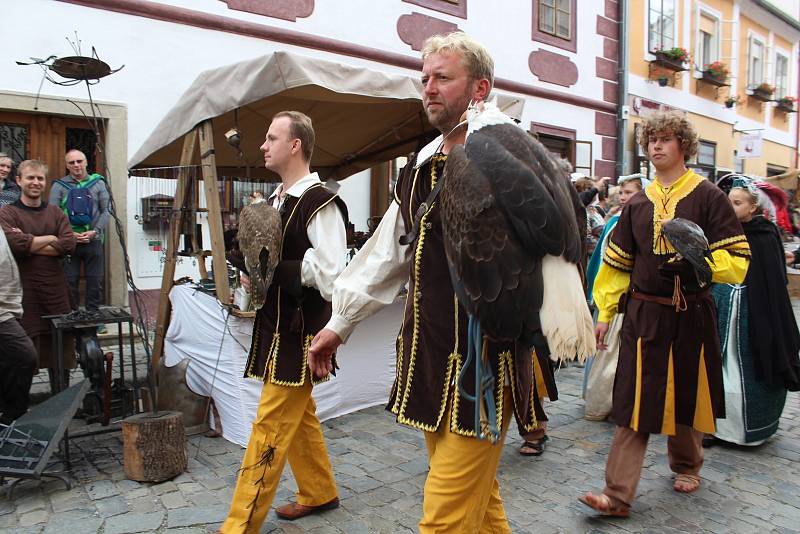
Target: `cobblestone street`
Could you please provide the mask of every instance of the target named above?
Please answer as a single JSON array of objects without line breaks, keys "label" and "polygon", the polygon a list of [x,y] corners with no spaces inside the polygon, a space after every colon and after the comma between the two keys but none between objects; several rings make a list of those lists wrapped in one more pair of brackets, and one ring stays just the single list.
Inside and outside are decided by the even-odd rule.
[{"label": "cobblestone street", "polygon": [[[604,463],[612,435],[612,425],[583,420],[583,401],[579,398],[582,369],[570,367],[558,373],[561,400],[548,406],[551,417],[548,448],[541,458],[525,458],[515,452],[521,441],[513,427],[505,446],[499,474],[502,494],[514,533],[583,532],[797,532],[800,521],[800,394],[790,393],[779,433],[762,446],[752,449],[717,446],[708,450],[700,491],[690,496],[672,492],[664,438],[653,438],[631,518],[612,520],[596,518],[575,499],[586,490],[602,488]],[[175,479],[161,484],[141,484],[123,478],[121,437],[119,432],[72,440],[73,473],[78,482],[67,492],[60,481],[24,482],[15,490],[12,501],[0,496],[0,531],[18,534],[46,532],[60,534],[162,532],[190,534],[213,532],[225,517],[243,450],[225,440],[194,436],[188,438],[189,470]],[[421,509],[423,484],[427,469],[422,433],[398,425],[382,407],[373,407],[323,424],[338,483],[342,506],[337,510],[291,522],[279,521],[272,511],[262,532],[287,533],[384,533],[415,532]],[[295,486],[288,469],[275,500],[277,505],[292,497]]]}]

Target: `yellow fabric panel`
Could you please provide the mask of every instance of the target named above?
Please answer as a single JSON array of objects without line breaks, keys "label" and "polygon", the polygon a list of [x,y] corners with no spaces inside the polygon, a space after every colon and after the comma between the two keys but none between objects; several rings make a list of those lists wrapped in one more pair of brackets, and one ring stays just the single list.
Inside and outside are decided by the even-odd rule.
[{"label": "yellow fabric panel", "polygon": [[665,255],[676,251],[666,239],[661,228],[663,223],[674,218],[678,203],[692,192],[705,179],[695,173],[692,169],[688,169],[678,180],[668,187],[664,187],[660,182],[658,177],[645,188],[645,193],[653,205],[654,210],[653,221],[653,253],[657,255]]},{"label": "yellow fabric panel", "polygon": [[630,425],[633,431],[638,431],[639,425],[640,405],[641,401],[642,379],[642,339],[638,337],[637,342],[636,380],[634,405]]},{"label": "yellow fabric panel", "polygon": [[713,263],[709,262],[712,272],[712,282],[719,283],[739,284],[743,283],[746,276],[749,264],[749,258],[743,256],[733,255],[727,250],[723,249],[719,249],[712,252]]},{"label": "yellow fabric panel", "polygon": [[533,351],[533,358],[532,356],[534,371],[534,377],[538,395],[540,399],[547,397],[548,394],[546,385],[538,359],[536,355],[535,351]]},{"label": "yellow fabric panel", "polygon": [[670,349],[668,363],[667,377],[663,416],[661,434],[670,435],[676,435],[675,414],[675,395],[674,378],[673,357],[672,346]]},{"label": "yellow fabric panel", "polygon": [[605,263],[602,263],[596,276],[593,288],[593,297],[598,310],[598,322],[603,322],[608,323],[617,312],[619,299],[628,288],[630,284],[630,273],[616,269]]},{"label": "yellow fabric panel", "polygon": [[711,401],[704,351],[704,346],[701,346],[698,373],[698,379],[695,411],[693,423],[693,428],[701,432],[712,435],[715,431],[715,424]]}]

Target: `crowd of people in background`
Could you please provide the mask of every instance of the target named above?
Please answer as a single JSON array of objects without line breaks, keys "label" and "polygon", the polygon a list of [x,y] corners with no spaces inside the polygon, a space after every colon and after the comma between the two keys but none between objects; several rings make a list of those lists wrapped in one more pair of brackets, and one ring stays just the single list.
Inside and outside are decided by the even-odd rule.
[{"label": "crowd of people in background", "polygon": [[109,194],[104,177],[98,174],[88,174],[86,157],[80,150],[71,149],[65,155],[66,176],[51,183],[48,199],[48,166],[42,160],[30,159],[16,163],[6,154],[0,152],[0,226],[2,233],[0,244],[0,423],[9,424],[26,413],[29,406],[32,379],[39,370],[47,369],[52,392],[59,391],[68,384],[68,372],[58,382],[56,358],[61,353],[65,370],[76,368],[74,341],[70,335],[63,335],[63,347],[54,347],[49,316],[67,314],[80,308],[79,285],[82,271],[86,280],[86,308],[96,311],[103,302],[104,236],[109,217]]}]

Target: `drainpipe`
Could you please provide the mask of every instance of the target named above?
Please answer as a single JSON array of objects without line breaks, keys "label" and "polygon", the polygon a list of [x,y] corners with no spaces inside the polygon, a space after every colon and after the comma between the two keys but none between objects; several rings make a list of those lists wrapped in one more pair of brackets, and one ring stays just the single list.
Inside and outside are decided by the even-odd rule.
[{"label": "drainpipe", "polygon": [[618,96],[617,125],[616,176],[625,175],[625,143],[629,109],[627,104],[628,90],[628,0],[620,0],[618,6],[619,11],[618,72]]},{"label": "drainpipe", "polygon": [[[794,169],[800,169],[800,118],[795,117],[796,126],[795,153],[795,160]],[[797,87],[797,91],[796,95],[800,95],[800,54],[798,54],[798,64]]]}]

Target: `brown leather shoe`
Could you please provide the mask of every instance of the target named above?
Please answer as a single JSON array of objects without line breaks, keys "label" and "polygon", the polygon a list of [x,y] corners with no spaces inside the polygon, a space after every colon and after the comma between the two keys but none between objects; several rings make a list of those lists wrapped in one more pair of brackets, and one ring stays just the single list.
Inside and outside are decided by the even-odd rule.
[{"label": "brown leather shoe", "polygon": [[338,508],[340,503],[338,497],[322,505],[314,506],[307,506],[299,504],[295,502],[291,502],[276,508],[276,514],[280,519],[289,520],[294,520],[313,514]]}]

